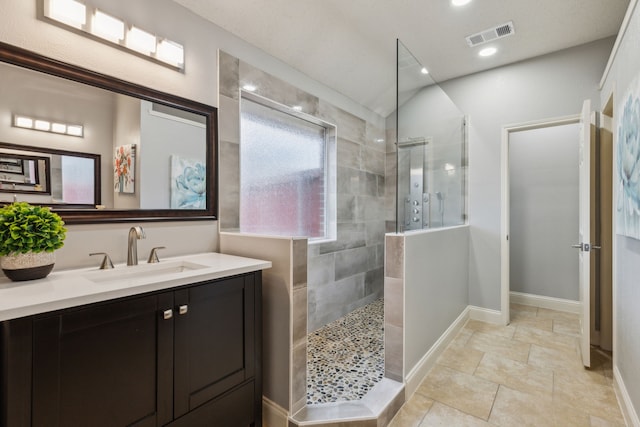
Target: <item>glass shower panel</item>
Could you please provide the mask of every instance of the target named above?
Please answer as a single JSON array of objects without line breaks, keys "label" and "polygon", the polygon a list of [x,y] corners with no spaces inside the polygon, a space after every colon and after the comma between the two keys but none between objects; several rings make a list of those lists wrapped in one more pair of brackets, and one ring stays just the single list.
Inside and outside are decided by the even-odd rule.
[{"label": "glass shower panel", "polygon": [[466,153],[467,123],[465,116],[430,76],[408,49],[398,40],[396,132],[397,159],[396,218],[396,232],[426,228],[444,227],[463,224],[466,220],[466,199],[467,157]]}]

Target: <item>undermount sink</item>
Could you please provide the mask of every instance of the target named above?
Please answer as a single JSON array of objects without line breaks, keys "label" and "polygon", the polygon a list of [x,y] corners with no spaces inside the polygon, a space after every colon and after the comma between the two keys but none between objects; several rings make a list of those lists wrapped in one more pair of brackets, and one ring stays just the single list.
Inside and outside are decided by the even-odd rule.
[{"label": "undermount sink", "polygon": [[121,267],[110,270],[102,270],[89,273],[83,276],[94,283],[112,283],[122,281],[127,281],[137,279],[148,279],[154,277],[165,276],[170,274],[187,272],[204,268],[208,266],[182,260],[173,262],[160,263]]}]

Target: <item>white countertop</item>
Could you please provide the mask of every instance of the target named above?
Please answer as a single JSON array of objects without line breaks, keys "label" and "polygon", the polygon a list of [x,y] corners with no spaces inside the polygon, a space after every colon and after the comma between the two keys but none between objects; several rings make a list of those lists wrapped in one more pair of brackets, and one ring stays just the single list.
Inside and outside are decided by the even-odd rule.
[{"label": "white countertop", "polygon": [[[203,253],[170,258],[163,258],[160,263],[154,264],[141,263],[137,266],[116,265],[113,270],[100,270],[96,267],[55,272],[43,279],[20,282],[13,282],[6,278],[0,279],[0,321],[12,319],[92,303],[155,291],[173,288],[203,281],[227,277],[269,268],[273,265],[267,261],[216,253]],[[182,265],[195,268],[178,271]]]}]

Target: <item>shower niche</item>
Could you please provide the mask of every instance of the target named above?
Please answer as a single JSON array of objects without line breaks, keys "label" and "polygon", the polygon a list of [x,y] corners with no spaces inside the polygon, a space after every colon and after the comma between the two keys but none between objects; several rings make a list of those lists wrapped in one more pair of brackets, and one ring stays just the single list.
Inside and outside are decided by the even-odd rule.
[{"label": "shower niche", "polygon": [[430,76],[424,67],[398,39],[398,87],[396,117],[396,232],[445,227],[464,224],[466,220],[467,132],[467,118]]}]

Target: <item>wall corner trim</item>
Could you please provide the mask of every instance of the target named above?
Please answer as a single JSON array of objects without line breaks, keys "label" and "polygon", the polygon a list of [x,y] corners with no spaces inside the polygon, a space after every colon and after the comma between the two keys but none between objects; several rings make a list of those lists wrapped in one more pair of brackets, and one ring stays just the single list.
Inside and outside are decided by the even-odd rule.
[{"label": "wall corner trim", "polygon": [[437,360],[440,355],[453,340],[469,319],[470,306],[467,306],[451,325],[447,329],[420,360],[411,370],[407,375],[405,381],[406,402],[412,396],[422,381],[428,373],[435,365]]},{"label": "wall corner trim", "polygon": [[615,364],[613,368],[614,380],[614,390],[624,418],[627,425],[631,427],[640,427],[640,419],[634,407],[623,380],[617,366]]},{"label": "wall corner trim", "polygon": [[639,2],[636,0],[630,0],[630,2],[614,44],[613,48],[600,81],[598,89],[602,90],[611,70],[617,54],[620,47],[621,42],[624,37],[635,8]]},{"label": "wall corner trim", "polygon": [[503,325],[502,312],[498,310],[494,310],[470,305],[466,308],[469,310],[469,318],[472,320],[476,320],[488,323],[499,325]]}]

